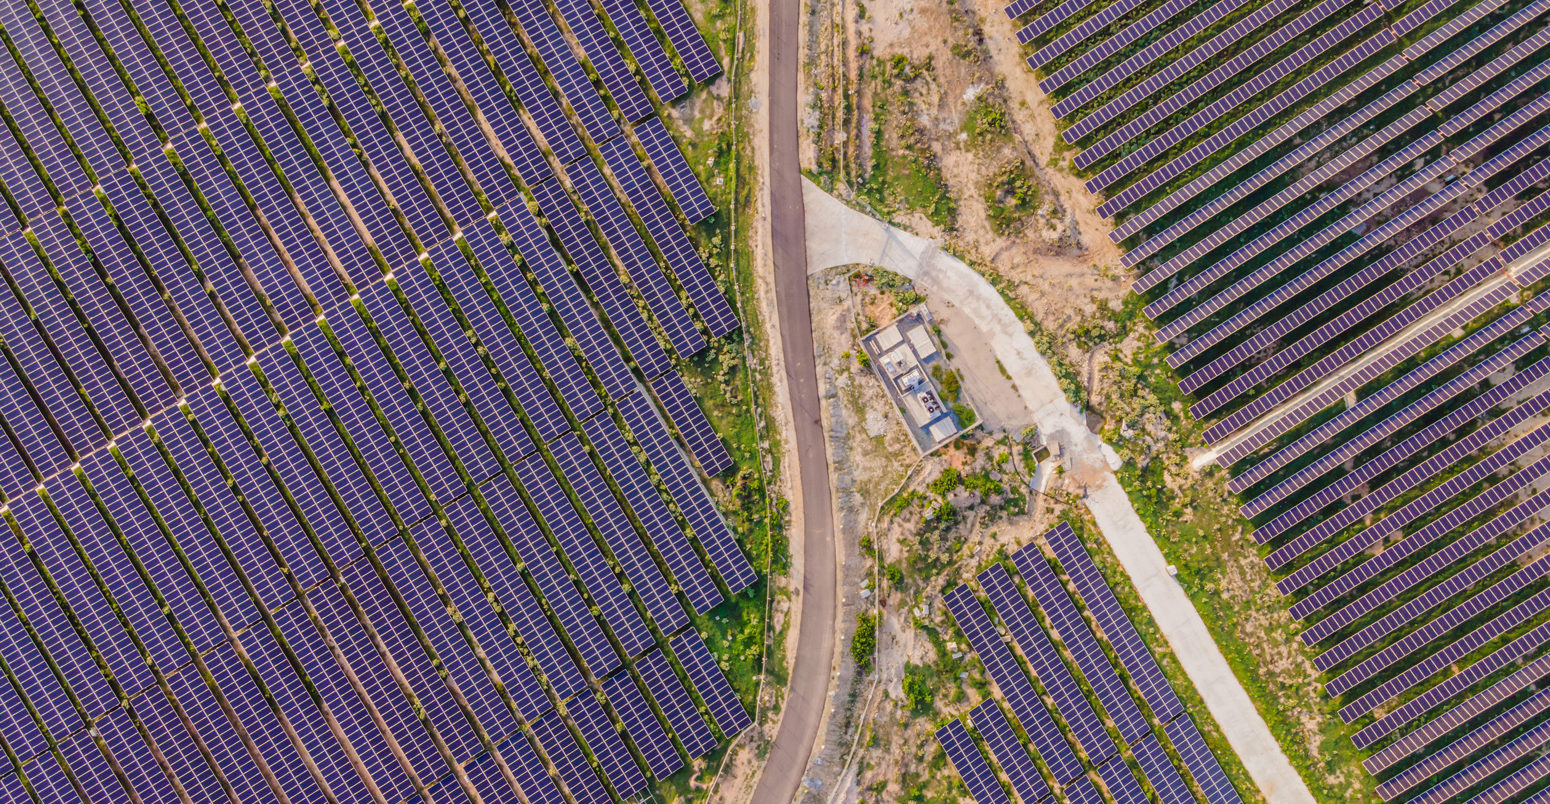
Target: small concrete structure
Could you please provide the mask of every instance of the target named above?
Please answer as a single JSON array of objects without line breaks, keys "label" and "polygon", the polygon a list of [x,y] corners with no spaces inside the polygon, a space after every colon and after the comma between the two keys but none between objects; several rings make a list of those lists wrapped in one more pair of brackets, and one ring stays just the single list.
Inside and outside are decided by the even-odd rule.
[{"label": "small concrete structure", "polygon": [[956,437],[963,429],[951,404],[945,401],[932,375],[932,370],[949,371],[945,354],[936,340],[929,311],[922,305],[908,311],[893,321],[862,337],[861,343],[875,371],[903,418],[921,453],[926,454]]}]

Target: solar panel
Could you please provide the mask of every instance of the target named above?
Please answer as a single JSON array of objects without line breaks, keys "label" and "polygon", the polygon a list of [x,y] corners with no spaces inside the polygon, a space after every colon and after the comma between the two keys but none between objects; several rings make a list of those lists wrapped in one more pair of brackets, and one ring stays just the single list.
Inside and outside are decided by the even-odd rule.
[{"label": "solar panel", "polygon": [[650,465],[667,488],[722,580],[733,594],[750,587],[757,579],[757,575],[739,547],[703,485],[697,478],[650,402],[642,395],[635,395],[617,403],[619,410]]},{"label": "solar panel", "polygon": [[1269,506],[1284,499],[1330,470],[1383,440],[1426,413],[1479,384],[1481,380],[1509,365],[1538,345],[1536,336],[1528,336],[1484,360],[1408,405],[1384,420],[1336,446],[1273,487],[1257,495],[1241,506],[1240,511],[1245,517],[1255,517],[1267,510]]},{"label": "solar panel", "polygon": [[[1105,38],[1087,51],[1042,79],[1039,85],[1042,91],[1050,94],[1154,30],[1173,17],[1192,7],[1190,3],[1168,2],[1115,34]],[[1100,92],[1128,77],[1135,69],[1145,64],[1129,67],[1133,61],[1140,62],[1139,53],[1099,77],[1080,87],[1051,107],[1056,118],[1064,117]],[[1186,29],[1201,30],[1221,17],[1220,9],[1232,9],[1238,6],[1237,2],[1226,2],[1213,5],[1203,13],[1186,18],[1181,27],[1163,36],[1165,40]],[[1154,42],[1145,49],[1149,51],[1160,47],[1160,42]],[[1156,52],[1161,54],[1175,45],[1170,44]],[[1092,87],[1102,84],[1101,88],[1093,92]]]},{"label": "solar panel", "polygon": [[431,338],[442,358],[458,382],[460,391],[467,396],[479,415],[480,422],[488,429],[508,461],[515,462],[535,451],[533,441],[518,419],[512,417],[510,407],[482,360],[428,275],[415,267],[411,266],[395,273],[395,279]]},{"label": "solar panel", "polygon": [[[1250,32],[1274,19],[1294,5],[1286,0],[1276,0],[1238,21],[1232,26],[1168,65],[1144,81],[1075,123],[1062,134],[1067,143],[1074,143],[1128,109],[1143,98],[1152,96],[1218,53],[1230,47]],[[1158,56],[1187,41],[1208,28],[1235,9],[1230,6],[1224,8],[1219,5],[1199,17],[1194,25],[1186,25],[1130,59],[1110,73],[1116,77],[1100,79],[1100,87],[1088,97],[1083,92],[1071,97],[1083,104],[1112,88],[1124,78],[1154,61]],[[1055,114],[1061,117],[1076,109],[1061,107]]]},{"label": "solar panel", "polygon": [[715,724],[728,739],[740,733],[753,724],[739,696],[728,681],[716,657],[705,644],[697,631],[690,628],[672,639],[672,648],[710,712]]},{"label": "solar panel", "polygon": [[601,147],[603,157],[676,278],[710,330],[712,337],[722,337],[740,326],[736,315],[669,207],[667,202],[626,140],[620,139]]},{"label": "solar panel", "polygon": [[706,754],[716,746],[716,740],[663,653],[657,649],[635,661],[635,668],[639,673],[652,699],[663,714],[669,726],[692,760]]},{"label": "solar panel", "polygon": [[630,740],[640,752],[652,774],[658,780],[664,780],[684,765],[682,758],[629,674],[620,674],[602,683],[603,694],[616,711]]},{"label": "solar panel", "polygon": [[503,754],[514,757],[514,762],[510,763],[510,767],[523,793],[532,804],[559,804],[565,801],[554,781],[526,739],[519,735],[501,746]]},{"label": "solar panel", "polygon": [[468,243],[502,302],[559,392],[561,398],[579,418],[586,418],[600,409],[601,403],[560,333],[549,318],[492,228],[482,225],[467,234]]},{"label": "solar panel", "polygon": [[683,77],[676,69],[667,53],[638,6],[630,0],[601,0],[601,5],[608,19],[614,26],[660,100],[664,103],[669,103],[687,94],[688,86]]},{"label": "solar panel", "polygon": [[620,641],[626,655],[636,655],[653,643],[651,635],[624,589],[550,469],[540,458],[535,457],[515,467],[517,476],[524,489],[533,501],[542,521],[557,543],[561,554],[568,559],[583,587],[602,614],[602,618]]},{"label": "solar panel", "polygon": [[[1378,789],[1388,800],[1407,792],[1460,762],[1486,746],[1493,744],[1503,736],[1519,728],[1527,721],[1543,713],[1550,704],[1550,690],[1543,690],[1504,712],[1450,744],[1433,753],[1401,773],[1380,783]],[[1443,793],[1460,791],[1468,786],[1468,780],[1479,779],[1480,773],[1471,771],[1488,768],[1497,763],[1486,758],[1476,762],[1469,767],[1427,790],[1426,797],[1434,799],[1443,797]]]},{"label": "solar panel", "polygon": [[721,67],[706,41],[698,30],[684,5],[678,0],[646,0],[646,4],[677,54],[683,62],[692,80],[697,83],[704,83],[721,72]]},{"label": "solar panel", "polygon": [[1045,534],[1057,560],[1076,588],[1086,608],[1090,612],[1157,719],[1165,723],[1184,711],[1183,706],[1145,643],[1141,638],[1069,523],[1063,523]]},{"label": "solar panel", "polygon": [[987,699],[970,711],[969,720],[984,741],[991,756],[1007,776],[1020,800],[1038,802],[1047,797],[1050,792],[1048,785],[1037,769],[1026,748],[1021,742],[995,699]]},{"label": "solar panel", "polygon": [[[438,499],[449,499],[461,491],[462,483],[448,456],[442,449],[429,423],[388,361],[388,354],[382,350],[356,310],[346,309],[328,321],[337,340],[377,406],[382,410],[417,471]],[[388,293],[385,285],[372,288],[372,294]]]},{"label": "solar panel", "polygon": [[690,453],[707,475],[718,475],[733,465],[732,459],[680,375],[676,373],[668,373],[652,382],[652,389],[664,407],[669,417],[689,448]]},{"label": "solar panel", "polygon": [[551,714],[535,723],[532,729],[541,747],[554,765],[571,798],[580,804],[603,804],[611,800],[606,790],[589,764],[571,734],[557,714]]},{"label": "solar panel", "polygon": [[502,210],[501,216],[522,258],[546,293],[548,300],[604,388],[611,396],[622,397],[634,392],[637,386],[618,349],[608,335],[582,291],[528,208],[524,205]]},{"label": "solar panel", "polygon": [[1132,752],[1148,784],[1163,804],[1188,804],[1197,800],[1194,796],[1162,746],[1155,737],[1149,736],[1132,746]]},{"label": "solar panel", "polygon": [[[502,610],[510,620],[517,635],[531,654],[556,695],[563,700],[584,686],[585,682],[563,643],[519,574],[511,570],[511,561],[488,522],[480,513],[477,506],[459,505],[448,511],[449,520],[472,558],[480,568]],[[488,625],[492,632],[496,632],[496,623],[492,622]],[[524,708],[524,717],[532,720]],[[501,638],[498,631],[493,638]],[[520,657],[512,657],[513,664]]]},{"label": "solar panel", "polygon": [[[1303,498],[1298,503],[1263,526],[1266,538],[1271,538],[1288,530],[1310,516],[1315,515],[1350,491],[1402,464],[1406,458],[1419,454],[1442,438],[1451,435],[1462,426],[1483,417],[1514,394],[1529,389],[1550,372],[1550,364],[1540,361],[1515,374],[1503,384],[1470,399],[1370,460],[1362,463],[1355,471]],[[1408,487],[1400,485],[1384,493],[1384,498],[1388,500]],[[1440,459],[1430,465],[1435,469],[1447,464]],[[1456,450],[1452,455],[1456,458],[1468,453]]]},{"label": "solar panel", "polygon": [[590,163],[578,163],[570,172],[578,195],[589,210],[623,267],[634,283],[681,358],[696,354],[707,346],[705,338],[695,326],[683,302],[679,298],[601,173]]},{"label": "solar panel", "polygon": [[1083,776],[1063,789],[1062,793],[1070,804],[1102,804],[1103,800],[1095,785],[1091,781],[1089,777]]},{"label": "solar panel", "polygon": [[556,7],[621,113],[626,122],[632,122],[652,114],[652,103],[643,91],[590,5],[582,0],[558,0]]},{"label": "solar panel", "polygon": [[968,788],[975,801],[984,804],[999,802],[1010,804],[1010,800],[1001,786],[1000,782],[961,721],[953,720],[936,731],[936,738]]},{"label": "solar panel", "polygon": [[[344,782],[362,794],[368,786],[391,789],[388,784],[392,781],[401,792],[404,788],[403,781],[395,781],[397,768],[384,738],[367,715],[340,667],[323,642],[323,638],[297,606],[285,608],[277,618],[289,648],[298,659],[308,680],[339,729],[333,736],[337,739],[342,732],[344,739],[340,744],[347,756],[360,762],[365,771],[365,777]],[[314,598],[337,597],[338,591],[325,588],[314,593]]]},{"label": "solar panel", "polygon": [[1095,769],[1116,804],[1144,804],[1149,801],[1139,782],[1121,757],[1116,757]]},{"label": "solar panel", "polygon": [[619,128],[557,26],[543,6],[526,3],[512,3],[510,8],[561,92],[592,139],[599,144],[619,135]]},{"label": "solar panel", "polygon": [[576,588],[516,492],[509,482],[496,479],[482,488],[485,498],[499,523],[501,531],[533,578],[544,600],[553,612],[582,659],[595,676],[602,677],[619,665],[619,660]]},{"label": "solar panel", "polygon": [[1037,677],[1055,703],[1056,707],[1089,757],[1100,763],[1117,752],[1117,746],[1098,718],[1079,685],[1048,638],[1029,605],[1002,564],[996,562],[979,574],[977,579],[992,606],[1016,641]]},{"label": "solar panel", "polygon": [[553,443],[551,450],[560,472],[579,498],[581,507],[590,519],[660,631],[670,634],[689,624],[688,617],[618,502],[613,496],[604,477],[597,469],[576,437],[566,436]]},{"label": "solar panel", "polygon": [[642,311],[638,308],[569,197],[556,182],[533,187],[533,193],[545,218],[558,236],[563,247],[596,300],[608,322],[618,334],[630,356],[648,379],[671,369],[671,362],[648,324]]},{"label": "solar panel", "polygon": [[[391,2],[374,5],[377,19],[456,151],[492,207],[499,206],[516,189],[497,160],[485,136],[442,70],[439,62],[404,6]],[[459,173],[455,169],[443,176],[436,188],[453,212],[453,217],[461,224],[475,221],[484,215]],[[447,158],[440,143],[433,141],[416,141],[417,155],[425,159],[418,149],[432,150],[437,161],[445,162]],[[432,14],[439,10],[449,23],[455,18],[443,2],[426,3]],[[412,109],[403,113],[413,115]]]},{"label": "solar panel", "polygon": [[643,527],[650,543],[662,557],[673,579],[683,590],[695,612],[701,615],[722,601],[723,597],[679,525],[652,484],[643,467],[611,418],[598,416],[583,423],[583,430],[608,474],[618,486],[630,508]]},{"label": "solar panel", "polygon": [[[391,356],[407,376],[425,411],[432,417],[431,426],[450,442],[452,462],[459,464],[477,482],[499,470],[498,462],[479,433],[476,424],[454,391],[401,304],[387,291],[363,293],[361,300],[378,331],[387,343]],[[454,487],[432,488],[438,494],[455,495]]]},{"label": "solar panel", "polygon": [[[1406,602],[1317,657],[1317,665],[1322,669],[1330,669],[1371,643],[1390,634],[1441,603],[1457,601],[1456,596],[1467,592],[1473,585],[1519,557],[1550,534],[1550,529],[1542,526],[1524,536],[1522,543],[1514,543],[1513,549],[1504,548],[1461,571]],[[1463,605],[1474,608],[1475,602],[1506,595],[1516,591],[1542,573],[1542,567],[1531,572],[1527,569],[1512,577],[1511,583],[1506,579]],[[1451,612],[1431,621],[1428,626],[1464,615],[1462,606],[1457,616]],[[1387,657],[1392,655],[1387,648],[1378,655]],[[1401,644],[1409,644],[1409,637],[1405,641],[1391,643],[1396,647]]]},{"label": "solar panel", "polygon": [[[441,738],[452,756],[465,756],[477,749],[478,741],[468,717],[458,705],[452,694],[450,684],[462,689],[458,676],[464,673],[461,665],[453,664],[446,669],[450,675],[442,679],[431,663],[431,656],[419,642],[405,615],[392,598],[383,579],[369,566],[359,564],[345,572],[345,578],[363,613],[376,630],[379,640],[412,691],[427,719]],[[422,581],[406,586],[393,578],[393,584],[405,598],[409,616],[434,622],[424,597],[416,594],[415,587],[427,585]],[[393,573],[405,578],[402,566],[406,549],[400,541],[378,554],[391,580]]]},{"label": "solar panel", "polygon": [[1150,731],[1150,727],[1136,706],[1124,684],[1108,661],[1105,654],[1073,603],[1040,554],[1023,549],[1014,554],[1012,560],[1018,571],[1097,696],[1105,711],[1127,743],[1134,743]]},{"label": "solar panel", "polygon": [[509,82],[522,106],[533,119],[544,141],[562,163],[569,163],[585,155],[584,146],[533,63],[521,42],[496,5],[485,3],[471,3],[463,9],[493,57],[496,67]]},{"label": "solar panel", "polygon": [[633,130],[645,149],[650,162],[657,170],[667,187],[670,195],[691,225],[701,222],[715,212],[715,206],[706,193],[703,186],[690,167],[683,153],[661,120],[654,116],[635,126]]},{"label": "solar panel", "polygon": [[596,698],[588,693],[572,701],[567,710],[582,736],[583,741],[595,756],[602,769],[602,775],[622,799],[633,797],[646,787],[647,782],[614,725]]},{"label": "solar panel", "polygon": [[[422,528],[416,542],[473,641],[488,662],[492,685],[497,679],[511,699],[518,713],[525,719],[535,719],[551,707],[537,680],[478,587],[455,545],[436,527]],[[503,727],[485,725],[492,735],[502,735],[514,726],[502,711],[494,711],[495,721]],[[499,702],[487,703],[491,709],[500,710]],[[454,646],[450,649],[456,653],[468,653]],[[472,503],[466,503],[460,508],[473,508]]]},{"label": "solar panel", "polygon": [[1226,802],[1237,802],[1241,799],[1190,717],[1186,715],[1164,724],[1164,729],[1186,767],[1199,786],[1210,804],[1222,804]]},{"label": "solar panel", "polygon": [[[311,599],[324,626],[328,628],[341,654],[350,665],[372,707],[383,722],[405,761],[396,764],[405,779],[411,772],[425,784],[430,784],[445,767],[428,730],[397,683],[383,658],[368,640],[363,626],[338,594],[314,595]],[[358,599],[362,590],[352,585],[352,591]],[[374,624],[380,629],[383,624],[379,621]]]},{"label": "solar panel", "polygon": [[1012,710],[1014,716],[1028,735],[1033,746],[1058,783],[1064,784],[1082,774],[1082,766],[1054,721],[1046,711],[1037,693],[994,628],[979,602],[966,586],[961,586],[944,596],[944,600],[956,622]]}]

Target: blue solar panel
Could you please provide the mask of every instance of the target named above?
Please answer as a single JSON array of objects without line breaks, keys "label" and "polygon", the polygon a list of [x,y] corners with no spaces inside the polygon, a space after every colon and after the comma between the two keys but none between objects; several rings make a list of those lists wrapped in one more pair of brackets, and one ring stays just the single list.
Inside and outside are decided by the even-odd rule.
[{"label": "blue solar panel", "polygon": [[[396,531],[395,525],[350,452],[347,444],[326,417],[297,365],[284,349],[271,349],[259,356],[257,363],[265,373],[265,379],[296,427],[310,452],[320,465],[329,482],[340,496],[349,515],[368,541],[376,543]],[[361,554],[356,538],[343,530],[330,528],[336,539],[327,545],[330,559],[337,565],[344,566]]]},{"label": "blue solar panel", "polygon": [[638,308],[572,202],[558,183],[539,185],[533,191],[544,216],[559,238],[563,247],[599,305],[604,316],[618,334],[631,358],[649,379],[671,369],[671,362],[646,320],[642,311]]},{"label": "blue solar panel", "polygon": [[[477,749],[477,741],[471,725],[451,694],[447,681],[457,682],[455,678],[442,679],[430,663],[430,657],[417,639],[404,615],[388,592],[383,580],[368,565],[359,564],[344,573],[346,580],[362,611],[375,629],[383,647],[405,679],[429,721],[454,757],[467,755]],[[403,543],[395,543],[396,551],[378,554],[389,572],[402,563]],[[423,599],[407,600],[411,615],[420,620],[416,608],[425,609]],[[407,597],[414,587],[406,589],[395,583],[399,592]],[[449,672],[460,669],[454,665]]]},{"label": "blue solar panel", "polygon": [[[1487,746],[1494,744],[1508,733],[1518,730],[1529,720],[1543,713],[1550,704],[1550,690],[1542,690],[1403,771],[1379,784],[1380,794],[1392,799],[1439,775]],[[1483,758],[1425,791],[1424,798],[1437,799],[1448,793],[1457,793],[1482,776],[1481,772],[1499,765],[1492,759],[1498,754],[1494,750],[1491,756]]]},{"label": "blue solar panel", "polygon": [[590,5],[582,0],[560,0],[555,4],[558,10],[626,121],[633,122],[653,113],[653,107]]},{"label": "blue solar panel", "polygon": [[1063,523],[1047,533],[1046,537],[1056,558],[1078,592],[1086,609],[1090,612],[1157,719],[1165,723],[1184,711],[1183,706],[1146,645],[1143,641],[1069,523]]},{"label": "blue solar panel", "polygon": [[757,575],[740,549],[705,488],[696,476],[649,401],[642,395],[634,395],[617,404],[631,433],[639,444],[652,468],[668,489],[717,572],[733,594],[746,589],[757,580]]},{"label": "blue solar panel", "polygon": [[[1364,760],[1364,767],[1371,773],[1376,774],[1450,733],[1530,686],[1538,683],[1550,669],[1550,656],[1542,656],[1525,664],[1518,670],[1410,732]],[[1484,724],[1478,731],[1488,735],[1492,730],[1490,724]]]},{"label": "blue solar panel", "polygon": [[1041,801],[1049,795],[1049,788],[997,702],[988,698],[972,710],[969,716],[970,722],[984,741],[991,756],[1006,774],[1020,800],[1036,802]]},{"label": "blue solar panel", "polygon": [[626,396],[636,390],[636,383],[622,357],[572,275],[527,207],[523,205],[502,210],[502,217],[524,262],[532,271],[562,323],[607,392],[614,397]]},{"label": "blue solar panel", "polygon": [[[402,4],[388,2],[373,6],[378,19],[397,53],[463,162],[492,207],[500,206],[516,189],[500,164],[476,121],[452,86],[434,54]],[[472,222],[484,214],[457,171],[451,170],[438,185],[442,198],[453,210],[453,217],[461,224]],[[438,142],[416,142],[417,153],[423,161],[425,157],[418,149],[431,149],[438,159],[446,159]],[[453,20],[450,8],[439,2],[426,3],[428,11],[439,10]],[[415,114],[411,109],[404,114]]]},{"label": "blue solar panel", "polygon": [[[356,310],[346,308],[329,320],[335,336],[377,407],[382,410],[417,471],[429,486],[430,493],[441,499],[450,499],[462,490],[463,485],[446,453],[442,449],[433,432],[382,351]],[[386,286],[372,288],[373,293],[387,293]]]},{"label": "blue solar panel", "polygon": [[1164,728],[1184,764],[1203,792],[1208,804],[1227,804],[1241,801],[1240,797],[1201,735],[1191,718],[1187,715],[1165,724]]},{"label": "blue solar panel", "polygon": [[636,684],[628,674],[620,674],[602,683],[603,694],[616,711],[630,740],[640,752],[652,774],[658,780],[665,779],[683,766],[684,762],[667,733],[652,711]]},{"label": "blue solar panel", "polygon": [[707,346],[707,342],[690,318],[687,311],[602,175],[589,161],[572,167],[571,176],[581,200],[590,211],[603,235],[642,295],[681,358],[696,354]]},{"label": "blue solar panel", "polygon": [[1144,791],[1134,775],[1121,757],[1117,757],[1095,769],[1116,804],[1145,804],[1149,801]]},{"label": "blue solar panel", "polygon": [[614,26],[652,88],[663,103],[672,102],[687,93],[688,86],[682,75],[678,73],[666,51],[637,5],[630,0],[601,0],[602,7],[608,19]]},{"label": "blue solar panel", "polygon": [[1048,638],[1029,605],[1002,564],[996,562],[979,574],[977,579],[992,606],[1015,640],[1036,676],[1055,703],[1056,707],[1087,754],[1097,763],[1117,754],[1118,748],[1087,700],[1083,691]]},{"label": "blue solar panel", "polygon": [[736,315],[663,197],[626,140],[618,139],[601,148],[604,159],[665,259],[670,269],[709,328],[712,337],[722,337],[740,326]]},{"label": "blue solar panel", "polygon": [[707,707],[718,728],[729,739],[752,725],[752,721],[739,697],[728,681],[716,658],[695,629],[690,629],[672,639],[672,648]]},{"label": "blue solar panel", "polygon": [[1010,707],[1015,718],[1029,736],[1031,743],[1058,783],[1064,784],[1082,774],[1082,766],[1053,719],[1045,709],[1036,691],[997,632],[978,601],[966,586],[960,586],[943,597],[958,626]]},{"label": "blue solar panel", "polygon": [[659,650],[650,652],[635,662],[635,668],[640,674],[651,697],[665,717],[671,729],[692,759],[703,756],[716,746],[716,740],[663,653]]},{"label": "blue solar panel", "polygon": [[[512,416],[510,406],[472,344],[428,275],[416,266],[408,266],[396,273],[395,278],[455,379],[508,461],[514,462],[533,452],[536,446],[518,419]],[[497,466],[490,464],[481,466],[480,472],[496,472]],[[477,454],[484,451],[474,448]]]},{"label": "blue solar panel", "polygon": [[647,5],[672,46],[684,64],[692,81],[702,84],[722,71],[720,65],[705,39],[700,33],[680,0],[645,0]]},{"label": "blue solar panel", "polygon": [[618,732],[596,697],[586,693],[570,703],[567,710],[581,734],[583,741],[601,766],[603,777],[621,798],[631,798],[643,790],[648,783]]},{"label": "blue solar panel", "polygon": [[555,615],[585,664],[595,676],[602,677],[621,663],[578,591],[514,489],[508,482],[497,479],[482,490],[504,534],[536,583],[545,601]]},{"label": "blue solar panel", "polygon": [[[518,573],[511,570],[512,562],[488,522],[475,506],[465,504],[454,507],[447,512],[452,525],[489,584],[496,600],[556,694],[563,699],[583,687],[585,682],[558,635]],[[479,620],[486,619],[479,613],[464,616]],[[496,631],[496,623],[489,623],[490,630]]]},{"label": "blue solar panel", "polygon": [[565,801],[554,781],[527,740],[519,736],[509,741],[501,747],[502,753],[512,758],[509,765],[523,793],[532,804],[560,804]]},{"label": "blue solar panel", "polygon": [[496,5],[488,3],[471,3],[464,7],[469,19],[493,57],[496,69],[508,80],[523,107],[533,119],[546,143],[562,163],[569,163],[585,155],[584,146],[518,38]]},{"label": "blue solar panel", "polygon": [[516,473],[525,491],[533,501],[541,519],[558,544],[559,549],[574,569],[584,589],[601,612],[602,618],[620,641],[626,655],[636,655],[654,642],[651,635],[602,553],[554,475],[541,458],[536,457],[516,466]]},{"label": "blue solar panel", "polygon": [[662,557],[673,579],[683,590],[695,612],[701,615],[724,599],[697,554],[612,419],[600,416],[583,423],[583,429],[609,475],[619,487],[627,503],[644,529],[649,542]]},{"label": "blue solar panel", "polygon": [[716,212],[715,208],[673,137],[659,118],[652,117],[634,127],[634,131],[646,151],[649,160],[661,176],[672,198],[691,225],[698,223]]},{"label": "blue solar panel", "polygon": [[593,463],[576,436],[566,436],[551,444],[551,451],[561,476],[565,478],[579,499],[582,508],[590,519],[659,630],[670,635],[689,624],[689,619],[615,497],[611,493],[606,480]]},{"label": "blue solar panel", "polygon": [[1149,736],[1132,746],[1132,751],[1148,784],[1164,804],[1188,804],[1197,800],[1157,739]]},{"label": "blue solar panel", "polygon": [[662,404],[669,417],[689,448],[690,453],[707,475],[718,475],[733,465],[733,461],[681,376],[675,372],[666,374],[652,382],[652,389]]},{"label": "blue solar panel", "polygon": [[[361,298],[369,315],[391,351],[392,359],[399,364],[432,420],[432,426],[451,444],[451,460],[457,463],[477,482],[500,470],[499,465],[473,420],[437,364],[401,304],[385,291],[363,293]],[[455,486],[433,486],[433,492],[449,497],[458,493]]]},{"label": "blue solar panel", "polygon": [[554,21],[543,6],[526,3],[509,4],[513,14],[535,49],[560,91],[591,138],[599,144],[619,135],[619,128]]},{"label": "blue solar panel", "polygon": [[482,225],[467,235],[468,243],[501,300],[559,391],[560,397],[579,418],[586,418],[600,409],[601,403],[564,340],[492,228]]},{"label": "blue solar panel", "polygon": [[1150,732],[1150,727],[1079,612],[1037,549],[1024,548],[1013,554],[1012,560],[1018,571],[1097,696],[1098,700],[1127,743],[1134,743]]},{"label": "blue solar panel", "polygon": [[970,793],[978,804],[992,804],[999,802],[1010,804],[1010,800],[995,774],[962,723],[954,719],[936,732],[937,739],[968,788]]},{"label": "blue solar panel", "polygon": [[[446,767],[438,753],[429,732],[419,719],[409,701],[391,674],[389,667],[367,639],[364,629],[339,595],[328,593],[311,597],[321,621],[330,632],[343,657],[350,665],[370,703],[391,733],[394,742],[403,754],[408,767],[399,762],[398,767],[406,776],[411,773],[427,784]],[[351,586],[352,592],[359,598],[361,590]],[[382,623],[374,623],[375,628],[383,628]]]},{"label": "blue solar panel", "polygon": [[[459,552],[443,530],[436,527],[420,529],[416,543],[469,633],[489,663],[490,669],[512,700],[517,711],[524,719],[534,719],[551,707],[535,676],[484,596]],[[476,509],[471,501],[454,507]],[[498,717],[499,722],[507,722],[504,717]]]}]

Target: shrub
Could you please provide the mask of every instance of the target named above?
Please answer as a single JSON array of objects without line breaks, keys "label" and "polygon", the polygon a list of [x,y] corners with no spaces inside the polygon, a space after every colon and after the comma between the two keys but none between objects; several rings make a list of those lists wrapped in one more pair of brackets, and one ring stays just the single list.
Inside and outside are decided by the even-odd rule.
[{"label": "shrub", "polygon": [[862,673],[866,673],[871,670],[873,663],[873,656],[876,645],[877,615],[870,611],[863,611],[857,613],[857,626],[851,644],[851,656]]}]

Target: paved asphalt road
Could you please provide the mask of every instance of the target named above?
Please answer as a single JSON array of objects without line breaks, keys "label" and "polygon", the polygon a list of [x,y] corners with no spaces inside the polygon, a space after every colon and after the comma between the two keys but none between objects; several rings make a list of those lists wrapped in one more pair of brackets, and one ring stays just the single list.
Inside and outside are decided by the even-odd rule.
[{"label": "paved asphalt road", "polygon": [[799,163],[797,84],[800,0],[774,0],[769,9],[769,127],[771,226],[778,317],[795,431],[793,435],[802,503],[800,530],[804,557],[799,628],[795,662],[778,731],[752,799],[754,804],[788,804],[798,796],[827,702],[833,656],[837,593],[836,551],[826,444],[820,410],[808,292],[802,180]]}]

